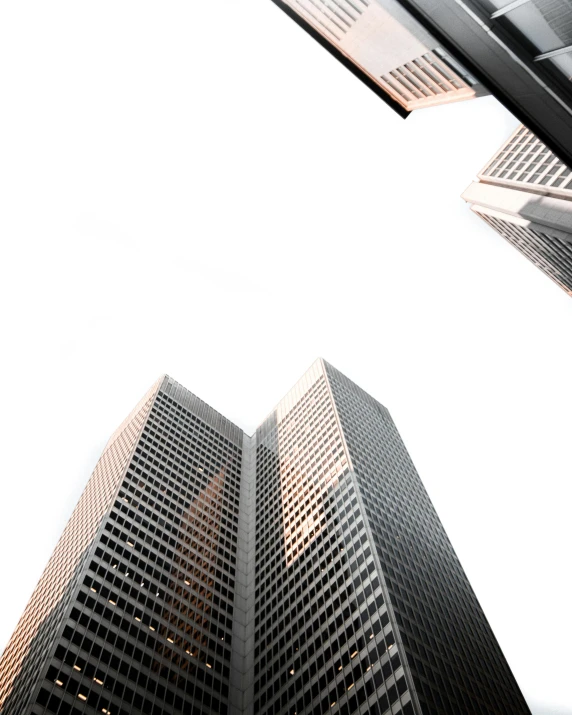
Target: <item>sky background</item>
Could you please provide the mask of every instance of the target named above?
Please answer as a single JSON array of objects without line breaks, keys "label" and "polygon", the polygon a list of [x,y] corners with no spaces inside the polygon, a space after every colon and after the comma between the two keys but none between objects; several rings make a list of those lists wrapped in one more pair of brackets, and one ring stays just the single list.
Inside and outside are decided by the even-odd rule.
[{"label": "sky background", "polygon": [[2,343],[0,363],[5,379],[1,405],[0,496],[0,651],[8,639],[110,434],[161,373],[168,373],[250,433],[318,355],[322,356],[389,408],[534,715],[572,714],[569,685],[571,640],[570,509],[572,299],[469,211],[459,195],[518,123],[492,97],[420,111],[403,121],[268,0],[223,0],[208,2],[19,2],[0,4],[0,200]]}]

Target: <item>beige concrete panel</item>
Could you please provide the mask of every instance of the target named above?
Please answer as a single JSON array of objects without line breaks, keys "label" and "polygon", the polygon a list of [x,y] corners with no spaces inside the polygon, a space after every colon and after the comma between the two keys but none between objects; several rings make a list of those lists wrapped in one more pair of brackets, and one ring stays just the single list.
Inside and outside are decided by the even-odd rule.
[{"label": "beige concrete panel", "polygon": [[339,44],[342,50],[374,76],[378,77],[424,54],[430,49],[396,19],[385,9],[376,3],[372,3],[360,17],[349,32],[344,36]]}]

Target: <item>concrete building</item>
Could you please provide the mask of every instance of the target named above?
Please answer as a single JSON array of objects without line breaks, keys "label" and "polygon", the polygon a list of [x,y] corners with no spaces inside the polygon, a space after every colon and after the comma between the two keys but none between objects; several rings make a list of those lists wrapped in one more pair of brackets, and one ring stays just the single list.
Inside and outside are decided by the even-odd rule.
[{"label": "concrete building", "polygon": [[479,173],[477,182],[473,182],[462,195],[476,214],[492,227],[567,292],[572,296],[572,171],[556,156],[527,128],[521,125]]},{"label": "concrete building", "polygon": [[400,4],[405,8],[480,80],[497,99],[537,136],[567,165],[572,166],[572,85],[570,79],[572,72],[572,4],[567,0],[400,0]]},{"label": "concrete building", "polygon": [[436,39],[395,0],[275,0],[276,4],[344,64],[403,117],[416,109],[469,99],[488,93],[479,81],[445,50]]},{"label": "concrete building", "polygon": [[[572,166],[572,4],[567,0],[391,0],[272,0],[375,90],[382,88],[394,101],[394,107],[402,111],[470,96],[469,88],[474,90],[474,96],[490,92],[530,129],[567,165]],[[426,98],[399,96],[398,88],[414,79],[409,75],[415,58],[423,58],[426,53],[435,54],[456,73],[465,84],[447,97]],[[349,21],[342,7],[355,16]]]},{"label": "concrete building", "polygon": [[531,715],[387,410],[329,364],[318,359],[250,437],[169,377],[162,378],[111,438],[0,661],[0,709],[8,715],[80,715],[265,714],[486,715]]}]

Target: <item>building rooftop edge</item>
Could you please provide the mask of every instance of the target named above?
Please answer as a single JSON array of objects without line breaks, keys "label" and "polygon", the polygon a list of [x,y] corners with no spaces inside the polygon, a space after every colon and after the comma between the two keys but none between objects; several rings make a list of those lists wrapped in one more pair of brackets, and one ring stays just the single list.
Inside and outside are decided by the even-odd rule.
[{"label": "building rooftop edge", "polygon": [[[260,422],[251,434],[235,423],[165,372],[153,386],[157,386],[157,393],[161,390],[171,398],[187,409],[194,408],[199,412],[198,417],[207,418],[211,425],[218,429],[222,427],[234,433],[234,438],[238,440],[238,434],[251,438],[264,428],[267,422],[275,416],[278,411],[282,410],[289,411],[289,404],[299,392],[305,383],[308,390],[311,381],[318,379],[320,373],[327,377],[327,368],[341,376],[384,410],[389,413],[386,407],[329,362],[321,357],[317,357]],[[172,390],[165,389],[170,385]]]}]

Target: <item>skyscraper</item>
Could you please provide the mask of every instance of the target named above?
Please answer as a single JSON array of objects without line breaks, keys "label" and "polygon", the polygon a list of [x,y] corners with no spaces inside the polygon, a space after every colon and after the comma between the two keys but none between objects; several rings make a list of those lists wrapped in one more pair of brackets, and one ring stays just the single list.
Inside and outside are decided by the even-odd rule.
[{"label": "skyscraper", "polygon": [[531,131],[521,125],[478,174],[478,181],[471,184],[461,196],[471,205],[471,209],[568,293],[572,296],[572,172]]},{"label": "skyscraper", "polygon": [[245,714],[266,713],[373,713],[381,715],[530,714],[523,698],[386,409],[325,361],[318,359],[250,437],[169,377],[162,378],[111,438],[2,657],[0,702],[3,714],[24,715],[219,713]]},{"label": "skyscraper", "polygon": [[[417,62],[437,53],[440,61],[449,65],[476,94],[491,93],[540,138],[563,161],[572,167],[572,4],[567,0],[272,0],[381,96],[380,87],[397,103],[397,111],[464,98],[461,93],[428,97],[408,106],[395,92],[400,86],[420,83],[416,90],[423,93],[427,88],[420,79],[426,69]],[[413,52],[416,42],[425,46],[427,55]]]},{"label": "skyscraper", "polygon": [[277,5],[403,117],[416,109],[474,98],[488,93],[484,86],[473,76],[408,12],[395,0],[273,0]]},{"label": "skyscraper", "polygon": [[481,81],[494,96],[524,124],[528,127],[565,163],[572,165],[572,95],[570,78],[572,74],[572,6],[568,0],[438,0],[399,0],[400,4],[406,9]]}]

